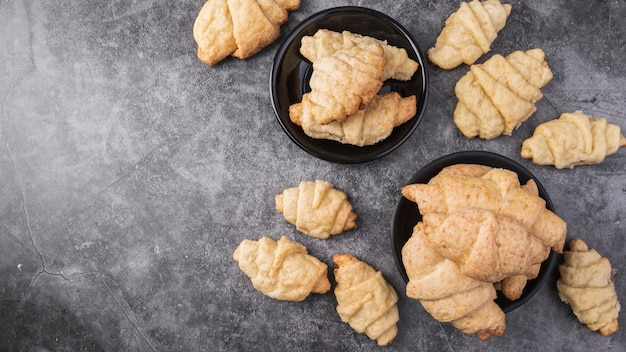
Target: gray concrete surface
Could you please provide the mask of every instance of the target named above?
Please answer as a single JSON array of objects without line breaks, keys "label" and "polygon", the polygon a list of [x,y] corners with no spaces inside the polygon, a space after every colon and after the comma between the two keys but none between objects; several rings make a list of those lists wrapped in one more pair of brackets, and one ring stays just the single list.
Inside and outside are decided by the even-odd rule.
[{"label": "gray concrete surface", "polygon": [[[379,269],[400,294],[399,334],[388,351],[626,351],[624,331],[605,338],[579,324],[568,306],[559,301],[553,277],[528,304],[508,314],[505,335],[481,342],[431,318],[416,301],[407,298],[391,254],[390,222],[400,189],[418,169],[433,159],[455,151],[482,150],[497,152],[523,164],[540,179],[569,228],[568,239],[578,235],[609,259],[621,274],[625,269],[626,202],[625,149],[600,164],[565,170],[536,166],[518,156],[521,143],[538,124],[578,109],[626,127],[626,3],[622,1],[512,1],[513,13],[491,49],[493,54],[542,47],[554,74],[534,115],[512,135],[489,141],[465,139],[450,118],[457,102],[452,88],[467,66],[446,72],[430,66],[430,97],[424,118],[411,138],[392,154],[372,162],[345,166],[315,159],[293,144],[277,123],[270,103],[268,81],[274,53],[288,32],[309,15],[334,6],[353,5],[372,8],[392,16],[408,29],[424,51],[433,45],[446,17],[458,7],[458,1],[305,1],[290,17],[279,39],[249,60],[228,59],[211,68],[196,59],[191,27],[203,1],[32,1],[0,0],[0,351],[354,351],[383,350],[339,320],[334,294],[313,295],[298,304],[272,300],[256,291],[230,256],[243,238],[290,236],[304,244],[333,271],[332,254],[349,251]],[[304,179],[327,179],[348,194],[359,217],[359,229],[323,242],[300,234],[274,211],[274,195]],[[620,300],[626,298],[626,282],[620,273],[615,284]]]}]

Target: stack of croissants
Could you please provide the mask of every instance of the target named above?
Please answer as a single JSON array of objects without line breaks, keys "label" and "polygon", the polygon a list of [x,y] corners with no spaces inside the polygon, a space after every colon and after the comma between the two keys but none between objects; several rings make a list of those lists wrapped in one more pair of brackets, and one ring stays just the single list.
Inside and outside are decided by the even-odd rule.
[{"label": "stack of croissants", "polygon": [[[557,285],[560,299],[570,305],[578,320],[592,330],[608,336],[618,330],[619,304],[613,282],[615,273],[609,261],[579,238],[571,240],[566,251],[567,224],[548,208],[532,178],[522,184],[514,171],[475,164],[456,164],[444,168],[426,183],[409,184],[401,189],[402,196],[417,204],[420,218],[401,253],[408,280],[405,295],[418,301],[435,320],[449,323],[465,334],[475,334],[481,341],[505,333],[505,314],[495,300],[499,292],[510,301],[520,299],[529,280],[535,279],[552,251],[564,256]],[[401,97],[397,92],[378,93],[385,80],[408,81],[419,67],[404,49],[391,46],[384,40],[346,31],[334,32],[323,28],[301,40],[300,54],[312,64],[311,91],[289,107],[289,118],[309,136],[362,147],[376,144],[389,136],[393,129],[416,115],[416,96]],[[433,47],[428,52],[429,61],[445,71],[467,64],[470,70],[457,81],[454,91],[458,100],[452,120],[466,138],[492,139],[512,133],[537,110],[536,103],[544,96],[541,90],[553,79],[543,50],[515,51],[505,56],[496,54],[478,65],[476,61],[490,50],[513,8],[496,0],[461,2],[458,10],[449,16]],[[246,59],[277,39],[290,11],[298,9],[300,0],[206,0],[192,28],[200,60],[212,66],[229,56]],[[275,241],[268,237],[242,241],[232,255],[257,290],[276,300],[302,301],[312,293],[323,294],[331,290],[327,266],[296,241],[284,236]],[[538,125],[532,136],[523,141],[520,155],[539,165],[552,165],[557,169],[599,163],[626,145],[619,126],[576,110]],[[398,295],[380,272],[350,253],[334,254],[337,309],[340,319],[382,346],[391,343],[398,331]],[[346,194],[325,180],[305,181],[275,196],[276,210],[301,233],[323,240],[356,228],[356,216]]]}]

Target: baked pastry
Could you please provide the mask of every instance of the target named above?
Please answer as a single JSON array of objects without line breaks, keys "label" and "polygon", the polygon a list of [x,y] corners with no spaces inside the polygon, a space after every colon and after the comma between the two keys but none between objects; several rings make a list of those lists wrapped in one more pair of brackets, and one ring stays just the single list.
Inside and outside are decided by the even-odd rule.
[{"label": "baked pastry", "polygon": [[381,272],[376,270],[366,263],[349,254],[335,254],[333,260],[337,266],[333,273],[338,284],[334,290],[337,301],[337,311],[342,321],[348,323],[356,332],[365,334],[371,339],[377,341],[378,345],[383,346],[390,344],[397,334],[398,330],[396,323],[400,319],[397,305],[398,297],[393,287],[387,283]]},{"label": "baked pastry", "polygon": [[233,259],[238,262],[240,268],[250,279],[255,289],[274,299],[290,301],[302,301],[311,293],[326,293],[330,288],[330,283],[327,276],[327,265],[309,254],[304,246],[284,236],[277,241],[264,236],[257,241],[246,239],[242,241],[233,254]]},{"label": "baked pastry", "polygon": [[[303,107],[311,106],[303,103],[292,104],[289,108],[290,119],[293,123],[302,127],[305,134],[313,138],[334,140],[346,144],[361,146],[372,145],[386,139],[392,132],[394,128],[406,122],[416,115],[416,97],[413,95],[403,99],[396,91],[375,96],[369,104],[348,117],[342,122],[335,121],[325,125],[318,123],[309,109],[303,111]],[[305,94],[303,100],[309,99]]]},{"label": "baked pastry", "polygon": [[481,2],[477,0],[467,2],[461,2],[460,8],[449,17],[436,41],[435,46],[428,51],[429,60],[436,65],[447,70],[454,68],[464,63],[470,65],[484,54],[490,51],[491,45],[497,37],[497,33],[504,27],[511,10],[511,4],[502,4],[496,0],[489,0]]},{"label": "baked pastry", "polygon": [[589,249],[587,245],[583,240],[577,238],[569,241],[569,250],[564,253],[564,263],[559,266],[560,278],[557,282],[557,287],[560,299],[570,305],[578,320],[592,331],[597,331],[602,335],[607,336],[617,331],[619,327],[618,318],[620,307],[613,281],[613,271],[609,260],[601,255],[594,249]]},{"label": "baked pastry", "polygon": [[396,47],[388,44],[387,41],[380,40],[369,36],[365,36],[347,31],[337,32],[325,29],[320,29],[312,36],[304,36],[301,40],[301,44],[300,53],[308,60],[314,63],[320,58],[332,55],[336,51],[361,44],[376,43],[381,45],[383,49],[385,62],[382,80],[385,81],[392,78],[398,80],[405,81],[410,80],[413,75],[419,66],[417,62],[409,58],[405,49]]},{"label": "baked pastry", "polygon": [[230,55],[242,59],[248,58],[277,39],[280,34],[280,25],[286,22],[288,18],[288,11],[296,10],[299,6],[299,0],[207,0],[202,7],[194,23],[193,30],[193,35],[198,47],[197,55],[199,59],[209,65],[213,65]]},{"label": "baked pastry", "polygon": [[313,181],[303,181],[296,187],[285,189],[282,193],[275,196],[276,210],[283,215],[286,220],[296,226],[297,230],[316,238],[326,239],[331,235],[336,235],[348,230],[356,228],[356,220],[357,216],[353,211],[345,193],[337,189],[329,182],[321,180]]},{"label": "baked pastry", "polygon": [[617,152],[620,147],[626,146],[626,139],[620,131],[620,126],[608,123],[606,119],[589,116],[580,111],[576,111],[572,113],[564,113],[557,119],[545,122],[537,126],[532,136],[525,140],[522,145],[521,152],[521,157],[532,159],[533,163],[540,165],[554,165],[557,169],[572,168],[577,165],[588,164],[597,164],[603,162],[606,157]]},{"label": "baked pastry", "polygon": [[460,209],[469,207],[489,210],[496,213],[510,217],[521,223],[530,233],[540,239],[545,246],[551,248],[558,253],[562,253],[567,229],[566,223],[546,207],[545,201],[527,187],[521,185],[516,173],[507,169],[491,168],[483,175],[479,177],[460,174],[452,174],[434,177],[426,184],[413,184],[402,187],[402,194],[408,199],[417,203],[422,216],[429,213],[449,213]]},{"label": "baked pastry", "polygon": [[413,233],[402,249],[402,260],[409,280],[406,289],[406,293],[409,298],[418,299],[427,312],[440,322],[448,322],[462,332],[468,334],[475,334],[480,340],[486,340],[493,336],[501,336],[506,329],[505,314],[494,301],[497,295],[494,285],[488,282],[475,279],[463,274],[456,263],[442,256],[427,244],[424,224],[419,222],[414,228]]},{"label": "baked pastry", "polygon": [[313,71],[309,83],[311,91],[304,94],[302,101],[303,109],[308,109],[318,123],[324,125],[336,121],[342,122],[346,117],[355,113],[362,107],[368,104],[381,88],[385,62],[382,46],[377,43],[360,43],[360,44],[336,51],[328,56],[321,57],[313,63]]},{"label": "baked pastry", "polygon": [[552,78],[552,73],[546,61],[544,52],[540,49],[532,49],[525,52],[516,51],[503,58],[500,54],[494,55],[482,64],[471,65],[469,72],[459,79],[455,87],[455,93],[459,101],[454,112],[454,122],[462,133],[469,138],[479,137],[485,139],[492,139],[502,135],[511,135],[514,130],[534,113],[536,109],[535,102],[542,98],[541,88],[545,86]]},{"label": "baked pastry", "polygon": [[442,256],[455,262],[463,274],[482,281],[497,282],[514,275],[533,275],[533,265],[542,263],[549,256],[550,248],[546,246],[520,223],[512,218],[480,208],[461,208],[446,214],[442,213],[428,213],[423,216],[426,237],[430,246]]}]

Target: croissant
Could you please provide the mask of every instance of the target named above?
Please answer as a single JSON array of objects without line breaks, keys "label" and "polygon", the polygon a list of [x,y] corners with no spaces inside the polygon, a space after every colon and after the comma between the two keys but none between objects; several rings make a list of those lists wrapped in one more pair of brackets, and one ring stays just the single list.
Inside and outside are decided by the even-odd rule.
[{"label": "croissant", "polygon": [[303,110],[307,109],[319,124],[325,125],[334,121],[344,121],[346,117],[355,113],[363,106],[367,105],[376,94],[382,86],[382,80],[385,62],[383,49],[379,43],[361,43],[354,46],[339,50],[328,56],[321,57],[313,63],[313,71],[309,83],[311,91],[304,94],[302,101]]},{"label": "croissant", "polygon": [[277,241],[264,237],[256,241],[246,239],[242,241],[233,254],[234,260],[238,262],[240,268],[250,279],[255,289],[274,299],[290,301],[302,301],[311,293],[326,293],[330,288],[330,283],[327,277],[327,265],[309,254],[304,246],[284,236]]},{"label": "croissant", "polygon": [[541,88],[545,86],[552,78],[552,73],[545,60],[545,53],[540,49],[532,49],[525,52],[517,51],[510,54],[505,58],[498,54],[493,56],[482,64],[471,65],[469,72],[459,79],[455,87],[455,93],[459,101],[454,112],[454,122],[462,133],[469,138],[479,137],[485,139],[492,139],[501,135],[511,135],[514,130],[534,113],[536,109],[535,102],[542,98]]},{"label": "croissant", "polygon": [[280,34],[280,25],[286,22],[288,18],[288,11],[296,10],[299,6],[299,0],[208,0],[203,5],[194,23],[193,30],[193,35],[198,47],[197,55],[199,59],[209,65],[213,65],[230,55],[242,59],[250,57],[277,39]]},{"label": "croissant", "polygon": [[455,174],[437,176],[426,184],[413,184],[402,187],[402,194],[408,199],[418,204],[419,211],[422,215],[433,212],[440,213],[447,213],[467,207],[478,208],[487,210],[510,217],[520,222],[528,231],[539,239],[547,247],[551,247],[555,252],[562,253],[567,229],[564,221],[546,207],[545,201],[526,187],[521,187],[517,174],[511,170],[493,168],[480,177]]},{"label": "croissant", "polygon": [[[372,145],[387,138],[392,132],[394,128],[410,120],[416,113],[416,97],[413,95],[403,99],[396,91],[375,96],[369,104],[348,117],[342,122],[335,121],[325,125],[319,124],[308,110],[303,111],[303,106],[309,106],[306,104],[298,103],[290,106],[289,111],[291,121],[302,127],[305,134],[313,138],[334,140],[346,144],[361,146]],[[307,95],[303,99],[308,99]]]},{"label": "croissant", "polygon": [[419,222],[414,228],[413,233],[402,249],[402,261],[409,279],[406,289],[406,293],[408,297],[419,300],[427,312],[440,322],[448,322],[462,332],[468,334],[475,334],[480,340],[486,340],[492,336],[501,336],[506,329],[505,314],[494,301],[497,295],[493,284],[472,278],[463,274],[456,263],[442,256],[429,246],[427,242],[424,223]]},{"label": "croissant", "polygon": [[378,345],[383,346],[389,345],[398,333],[397,323],[399,319],[399,314],[397,305],[398,297],[393,287],[387,283],[381,272],[376,270],[366,263],[349,254],[335,254],[332,260],[338,265],[334,272],[337,285],[334,291],[337,301],[337,311],[342,321],[349,324],[357,333],[365,333],[371,340],[376,340]]},{"label": "croissant", "polygon": [[385,62],[384,67],[383,81],[391,78],[403,81],[409,81],[419,66],[417,62],[409,58],[405,49],[390,45],[385,41],[371,37],[345,31],[340,33],[325,29],[320,29],[312,36],[302,36],[300,52],[305,58],[314,63],[319,59],[323,57],[330,56],[337,51],[357,45],[361,44],[376,43],[381,45],[383,49]]},{"label": "croissant", "polygon": [[481,2],[477,0],[462,2],[459,9],[446,20],[445,25],[436,41],[435,46],[428,51],[429,60],[443,69],[452,69],[464,63],[470,65],[484,54],[490,51],[490,47],[496,38],[499,31],[504,27],[511,10],[511,4],[502,4],[496,0],[489,0]]},{"label": "croissant", "polygon": [[482,281],[497,282],[514,275],[533,276],[534,264],[541,264],[549,255],[550,249],[534,236],[520,223],[512,218],[479,208],[462,208],[447,214],[437,213],[428,213],[423,216],[426,237],[431,247],[444,257],[455,262],[463,274]]},{"label": "croissant", "polygon": [[579,111],[572,113],[564,113],[557,119],[540,124],[535,130],[532,137],[525,140],[522,145],[521,152],[521,157],[531,159],[537,165],[554,165],[557,169],[572,168],[577,165],[588,164],[595,164],[603,162],[606,156],[616,153],[619,148],[626,146],[626,138],[621,133],[618,125],[608,123],[606,119],[592,117]]},{"label": "croissant", "polygon": [[618,320],[618,315],[620,308],[612,278],[613,271],[609,260],[601,255],[594,249],[589,249],[586,243],[579,238],[569,241],[569,250],[564,253],[564,263],[559,266],[560,278],[557,282],[557,287],[561,301],[570,305],[578,320],[592,331],[597,331],[602,335],[607,336],[617,331],[619,327]]},{"label": "croissant", "polygon": [[276,210],[283,215],[286,220],[296,226],[297,230],[314,237],[325,239],[332,235],[336,235],[348,230],[356,228],[356,215],[353,211],[345,193],[336,189],[329,181],[317,180],[315,182],[305,181],[300,182],[299,186],[286,189],[282,193],[275,196]]}]

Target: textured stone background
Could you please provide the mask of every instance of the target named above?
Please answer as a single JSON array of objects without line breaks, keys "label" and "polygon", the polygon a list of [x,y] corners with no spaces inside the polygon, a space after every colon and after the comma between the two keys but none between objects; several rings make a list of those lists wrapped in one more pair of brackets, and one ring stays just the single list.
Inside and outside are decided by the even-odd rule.
[{"label": "textured stone background", "polygon": [[[288,32],[307,16],[334,6],[355,5],[376,9],[395,18],[409,30],[424,51],[432,46],[447,16],[458,8],[458,1],[302,1],[277,41],[249,60],[228,59],[211,68],[196,59],[191,27],[203,1],[31,1],[1,0],[0,13],[0,351],[120,351],[379,350],[374,343],[342,323],[336,312],[334,294],[313,295],[300,303],[273,301],[255,290],[230,256],[241,240],[286,235],[299,241],[333,269],[332,254],[350,252],[379,269],[399,293],[401,317],[397,339],[386,350],[577,351],[626,349],[626,338],[622,330],[607,338],[587,330],[558,298],[553,277],[528,304],[508,314],[506,335],[481,342],[431,318],[416,301],[408,299],[391,254],[390,221],[401,187],[427,162],[451,152],[467,150],[494,151],[520,162],[532,171],[546,187],[559,214],[569,223],[569,237],[580,236],[610,260],[622,274],[625,269],[626,202],[625,149],[608,158],[603,164],[564,170],[536,166],[518,156],[521,143],[538,124],[578,109],[626,127],[626,1],[511,1],[514,11],[493,46],[492,54],[542,47],[554,74],[534,115],[511,136],[488,141],[465,139],[450,119],[456,103],[452,88],[467,66],[446,72],[430,66],[430,98],[422,124],[402,147],[382,159],[358,165],[339,165],[315,159],[292,143],[278,125],[269,101],[268,80],[274,53]],[[274,195],[304,179],[326,179],[348,194],[359,217],[359,229],[323,242],[298,233],[274,211]],[[620,298],[626,298],[626,282],[621,274],[615,283]]]}]

